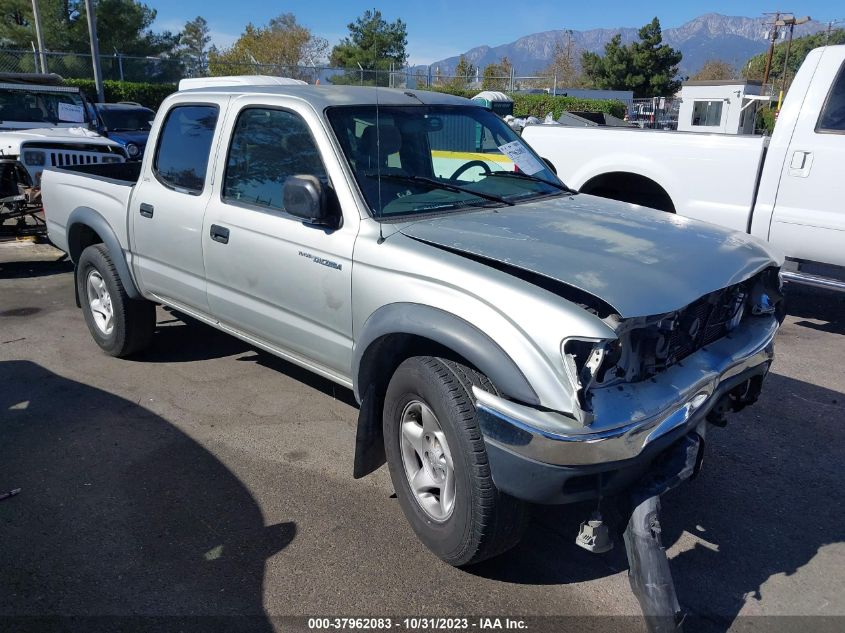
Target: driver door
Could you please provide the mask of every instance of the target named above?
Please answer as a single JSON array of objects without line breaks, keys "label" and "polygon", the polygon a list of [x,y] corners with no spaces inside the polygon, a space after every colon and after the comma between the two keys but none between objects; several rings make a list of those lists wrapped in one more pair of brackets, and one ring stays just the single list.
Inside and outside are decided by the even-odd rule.
[{"label": "driver door", "polygon": [[284,211],[284,182],[290,175],[316,175],[332,198],[331,181],[342,177],[335,161],[323,161],[330,147],[319,125],[305,119],[314,115],[294,104],[282,108],[263,104],[242,106],[230,119],[229,145],[217,169],[221,190],[207,206],[202,236],[209,306],[212,314],[225,326],[254,339],[258,343],[330,377],[348,376],[352,349],[351,296],[352,251],[358,226],[352,213],[334,230],[310,225]]}]

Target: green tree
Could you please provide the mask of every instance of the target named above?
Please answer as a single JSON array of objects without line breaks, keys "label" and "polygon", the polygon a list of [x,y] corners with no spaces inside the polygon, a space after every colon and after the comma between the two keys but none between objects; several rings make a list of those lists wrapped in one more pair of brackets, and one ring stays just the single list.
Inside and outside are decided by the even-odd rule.
[{"label": "green tree", "polygon": [[[125,55],[157,55],[173,52],[179,43],[180,36],[169,31],[155,32],[150,29],[157,15],[157,11],[135,0],[98,0],[95,6],[99,44],[103,54],[108,54],[116,50]],[[84,7],[80,7],[81,17],[73,22],[74,40],[85,45],[78,50],[84,50],[88,46],[87,17],[84,13]]]},{"label": "green tree", "polygon": [[482,89],[489,90],[503,91],[509,88],[512,69],[512,64],[509,59],[505,56],[497,63],[487,65],[484,70],[482,77]]},{"label": "green tree", "polygon": [[[125,79],[164,80],[176,79],[183,71],[180,60],[174,57],[179,40],[179,34],[152,31],[152,27],[157,11],[136,0],[98,0],[96,7],[98,34],[104,75],[118,78],[122,61]],[[85,55],[90,51],[84,0],[39,0],[46,49]],[[35,39],[34,25],[30,0],[0,0],[0,42],[5,48],[28,50]],[[47,58],[49,69],[69,77],[91,76],[90,58],[69,56]],[[156,56],[162,60],[118,60],[115,52],[139,57]],[[30,70],[31,65],[23,59],[18,70]]]},{"label": "green tree", "polygon": [[[832,29],[828,35],[827,31],[794,39],[791,44],[787,70],[786,85],[789,86],[797,71],[809,52],[815,48],[827,45],[845,44],[845,29]],[[769,82],[780,87],[783,74],[786,49],[786,42],[782,42],[775,45],[769,77]],[[743,68],[742,74],[747,80],[762,81],[765,69],[766,53],[765,52],[751,58]]]},{"label": "green tree", "polygon": [[465,56],[461,55],[458,63],[455,68],[454,75],[450,83],[451,87],[458,90],[465,89],[473,81],[476,70],[473,64],[467,60]]},{"label": "green tree", "polygon": [[[19,49],[29,49],[32,42],[36,41],[31,0],[0,0],[0,42],[4,48]],[[71,44],[70,30],[79,17],[79,2],[69,2],[62,0],[39,0],[45,45],[50,50],[79,50]]]},{"label": "green tree", "polygon": [[328,47],[327,40],[313,35],[310,29],[298,23],[294,15],[287,13],[274,18],[264,27],[257,27],[250,23],[236,42],[229,48],[222,51],[212,48],[207,58],[211,75],[262,74],[277,73],[286,76],[308,80],[315,80],[315,71],[312,67],[322,59]]},{"label": "green tree", "polygon": [[690,77],[691,80],[700,81],[709,81],[732,80],[737,78],[737,72],[733,66],[726,62],[721,60],[707,60],[701,69]]},{"label": "green tree", "polygon": [[211,40],[208,23],[203,17],[199,16],[193,20],[186,22],[180,38],[181,51],[188,74],[195,77],[205,75],[208,69],[207,56],[208,48]]},{"label": "green tree", "polygon": [[379,85],[387,85],[387,71],[394,67],[398,69],[404,67],[407,61],[407,25],[400,18],[389,24],[378,10],[367,10],[364,14],[348,25],[349,35],[332,49],[330,57],[330,65],[348,70],[345,77],[332,80],[338,82],[357,83],[361,78],[359,67],[367,71],[377,71],[370,74],[369,83],[373,82],[371,75],[375,74]]},{"label": "green tree", "polygon": [[582,53],[581,63],[585,77],[595,88],[618,90],[632,90],[636,98],[672,95],[680,88],[681,83],[678,77],[678,65],[683,57],[681,53],[662,42],[662,33],[659,21],[655,16],[652,22],[642,27],[638,32],[639,40],[629,45],[622,45],[620,34],[615,35],[605,47],[604,56],[587,51]]},{"label": "green tree", "polygon": [[[145,56],[172,52],[179,40],[179,35],[168,32],[154,32],[151,27],[156,17],[156,10],[136,0],[98,0],[95,5],[100,49],[104,55],[109,54],[115,49],[124,54]],[[52,50],[87,53],[90,45],[87,29],[87,19],[83,0],[39,0],[46,48]],[[28,49],[35,36],[31,0],[0,0],[0,42],[7,48]]]}]

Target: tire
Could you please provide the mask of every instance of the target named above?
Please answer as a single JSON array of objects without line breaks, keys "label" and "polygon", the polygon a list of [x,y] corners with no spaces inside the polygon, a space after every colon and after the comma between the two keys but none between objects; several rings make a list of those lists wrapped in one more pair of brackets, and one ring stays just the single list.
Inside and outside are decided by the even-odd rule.
[{"label": "tire", "polygon": [[[495,393],[495,388],[486,377],[470,368],[450,360],[432,357],[413,357],[404,361],[392,376],[385,397],[383,424],[386,454],[393,485],[404,514],[421,541],[442,560],[454,566],[470,565],[501,554],[519,542],[527,522],[527,505],[499,491],[493,482],[483,438],[475,418],[475,407],[471,389],[475,385]],[[412,490],[412,480],[422,492],[418,494]],[[449,486],[449,463],[454,486]]]},{"label": "tire", "polygon": [[[87,326],[96,343],[108,354],[117,357],[125,357],[147,348],[151,342],[156,323],[155,304],[146,300],[133,300],[127,294],[107,249],[104,244],[95,244],[85,248],[81,255],[77,267],[77,292]],[[108,314],[112,317],[109,323]]]}]

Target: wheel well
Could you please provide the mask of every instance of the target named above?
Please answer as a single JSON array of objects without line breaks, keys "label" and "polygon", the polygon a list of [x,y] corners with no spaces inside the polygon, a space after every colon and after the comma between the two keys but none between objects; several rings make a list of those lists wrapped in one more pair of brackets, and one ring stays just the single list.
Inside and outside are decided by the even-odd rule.
[{"label": "wheel well", "polygon": [[612,172],[597,176],[589,180],[580,188],[580,192],[584,193],[645,206],[664,211],[674,213],[675,208],[671,198],[664,188],[652,179],[641,175],[625,172]]},{"label": "wheel well", "polygon": [[471,363],[452,350],[430,339],[419,335],[403,333],[390,333],[373,340],[361,357],[357,379],[361,396],[361,408],[359,414],[356,442],[353,476],[359,478],[371,473],[385,463],[384,437],[382,424],[384,399],[390,379],[400,364],[408,358],[415,356],[436,356],[456,361],[471,367]]},{"label": "wheel well", "polygon": [[72,261],[76,262],[83,251],[87,247],[104,241],[98,233],[90,227],[84,224],[77,223],[72,226],[69,233],[68,240],[69,255]]},{"label": "wheel well", "polygon": [[370,344],[362,356],[359,368],[357,383],[362,386],[374,386],[376,395],[380,397],[385,393],[390,379],[398,366],[406,359],[415,356],[436,356],[459,362],[467,366],[475,368],[468,360],[447,347],[431,339],[414,334],[400,333],[392,333],[379,337]]}]

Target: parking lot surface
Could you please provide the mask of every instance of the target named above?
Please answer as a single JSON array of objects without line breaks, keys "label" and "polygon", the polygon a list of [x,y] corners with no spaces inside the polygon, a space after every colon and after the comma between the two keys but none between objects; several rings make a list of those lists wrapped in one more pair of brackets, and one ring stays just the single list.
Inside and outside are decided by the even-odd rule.
[{"label": "parking lot surface", "polygon": [[[598,557],[574,546],[577,528],[592,507],[538,508],[524,542],[509,554],[467,570],[451,569],[425,550],[404,520],[385,468],[362,480],[351,479],[357,409],[350,392],[235,339],[160,308],[154,348],[132,360],[111,359],[94,345],[72,296],[72,267],[48,246],[0,243],[0,491],[21,487],[22,493],[0,503],[0,616],[251,616],[243,630],[286,630],[284,616],[571,616],[572,620],[537,620],[536,628],[590,630],[645,630],[627,580],[624,547]],[[777,359],[759,404],[729,418],[727,429],[711,429],[702,475],[664,499],[663,534],[682,607],[692,615],[686,630],[842,630],[845,620],[845,511],[843,481],[845,442],[845,302],[839,297],[803,291],[789,294],[789,315],[777,339]],[[831,618],[764,618],[787,615]]]}]

